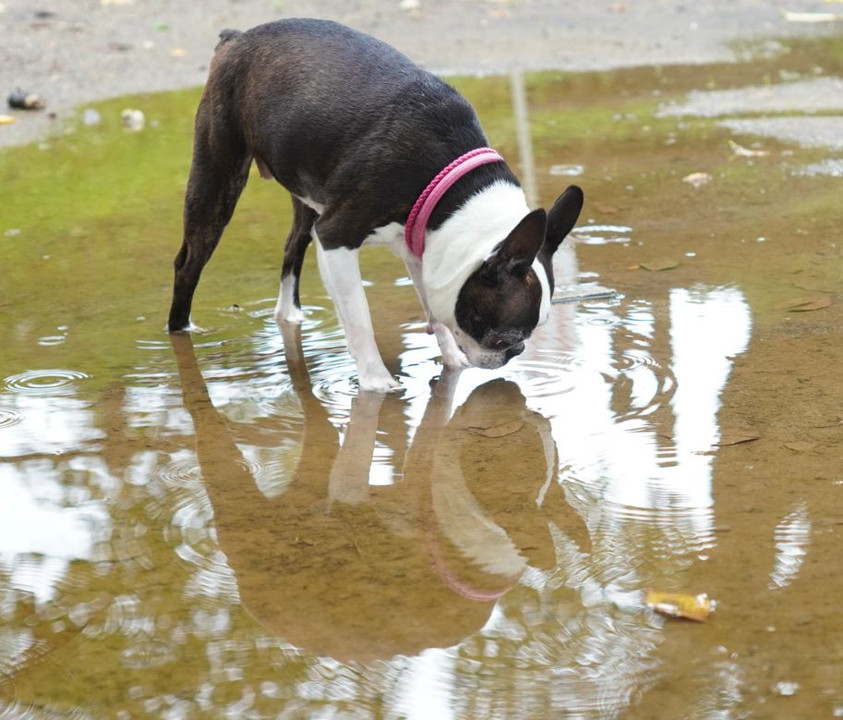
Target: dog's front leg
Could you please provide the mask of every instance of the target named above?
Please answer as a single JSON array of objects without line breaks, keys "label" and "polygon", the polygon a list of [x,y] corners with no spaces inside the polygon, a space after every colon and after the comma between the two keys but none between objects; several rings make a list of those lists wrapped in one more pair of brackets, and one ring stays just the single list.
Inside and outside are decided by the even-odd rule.
[{"label": "dog's front leg", "polygon": [[421,261],[414,256],[405,257],[405,263],[427,318],[429,331],[435,335],[439,346],[444,367],[450,370],[460,370],[471,366],[465,354],[460,350],[452,333],[445,324],[433,317],[429,308],[423,282]]},{"label": "dog's front leg", "polygon": [[452,332],[442,323],[435,320],[431,320],[430,325],[439,345],[442,357],[443,365],[446,369],[453,371],[464,369],[472,366],[466,355],[461,351],[457,344]]},{"label": "dog's front leg", "polygon": [[371,317],[362,282],[358,258],[359,250],[342,248],[326,250],[317,241],[317,255],[320,272],[324,283],[334,303],[341,324],[344,330],[349,351],[356,361],[360,390],[386,392],[398,390],[402,387],[389,372],[384,364],[376,344]]}]

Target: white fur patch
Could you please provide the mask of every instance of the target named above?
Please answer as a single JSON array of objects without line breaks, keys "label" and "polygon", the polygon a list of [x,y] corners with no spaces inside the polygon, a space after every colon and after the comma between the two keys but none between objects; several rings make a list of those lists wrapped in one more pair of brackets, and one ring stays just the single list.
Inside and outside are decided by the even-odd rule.
[{"label": "white fur patch", "polygon": [[529,211],[522,188],[505,181],[498,181],[473,196],[439,228],[427,234],[423,263],[423,280],[430,310],[433,316],[453,330],[456,326],[454,314],[459,292],[469,276],[477,270]]},{"label": "white fur patch", "polygon": [[376,228],[369,234],[365,240],[366,245],[389,245],[395,247],[397,243],[404,243],[404,225],[397,222],[392,222],[387,225]]},{"label": "white fur patch", "polygon": [[310,208],[317,212],[317,214],[322,215],[326,206],[313,200],[311,198],[305,197],[296,196],[296,198]]},{"label": "white fur patch", "polygon": [[304,317],[302,310],[296,306],[294,298],[295,280],[293,273],[289,273],[281,281],[278,298],[275,309],[275,317],[277,322],[287,322],[300,323]]}]

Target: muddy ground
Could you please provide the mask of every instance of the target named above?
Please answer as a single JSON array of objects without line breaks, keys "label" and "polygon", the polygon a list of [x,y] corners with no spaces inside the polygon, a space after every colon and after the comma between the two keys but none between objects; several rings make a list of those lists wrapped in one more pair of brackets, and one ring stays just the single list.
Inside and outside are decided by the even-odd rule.
[{"label": "muddy ground", "polygon": [[[307,644],[335,618],[373,618],[367,630],[412,629],[397,600],[418,598],[459,631],[423,639],[428,648],[471,635],[454,697],[504,697],[520,709],[567,687],[578,717],[693,717],[839,717],[843,712],[843,656],[839,628],[843,410],[843,273],[838,176],[804,174],[810,165],[839,161],[841,44],[778,43],[782,37],[840,35],[843,24],[791,13],[843,13],[841,0],[656,0],[636,3],[595,0],[310,1],[0,0],[0,91],[23,87],[47,98],[47,112],[9,112],[16,122],[0,126],[0,145],[19,144],[62,129],[62,118],[103,97],[202,85],[218,31],[293,15],[329,16],[375,33],[434,71],[470,73],[545,68],[580,70],[695,62],[699,67],[539,78],[532,85],[531,119],[543,194],[562,185],[566,168],[579,167],[588,202],[581,224],[633,231],[634,242],[578,243],[579,270],[619,293],[618,306],[580,309],[581,356],[561,346],[550,380],[578,378],[558,399],[560,467],[590,537],[569,542],[571,562],[536,592],[521,584],[501,606],[530,630],[526,671],[476,632],[486,619],[462,610],[462,594],[440,602],[439,586],[401,556],[418,547],[404,518],[414,496],[386,492],[359,506],[362,532],[342,547],[351,559],[387,558],[400,591],[365,594],[320,592],[336,580],[335,543],[259,541],[315,519],[309,497],[282,503],[292,522],[280,524],[261,494],[250,507],[195,463],[193,431],[173,375],[172,349],[163,331],[195,99],[148,98],[149,117],[169,115],[158,133],[126,134],[104,122],[101,135],[1,153],[0,396],[7,409],[4,490],[18,509],[52,503],[75,513],[99,497],[114,535],[71,564],[66,578],[56,582],[36,537],[25,555],[26,531],[9,544],[15,559],[0,614],[30,651],[0,660],[0,710],[135,717],[214,691],[220,709],[254,686],[280,694],[271,716],[296,712],[294,672],[327,650]],[[352,370],[330,343],[336,329],[313,267],[306,294],[325,327],[305,329],[314,392],[302,417],[277,356],[277,332],[267,333],[261,310],[271,313],[277,268],[277,187],[252,182],[253,199],[234,233],[264,249],[260,260],[229,242],[203,286],[202,320],[223,330],[178,370],[193,380],[198,427],[226,430],[205,440],[217,467],[258,468],[285,490],[289,475],[273,452],[314,418],[331,445],[306,456],[328,463],[337,443],[326,412],[336,412]],[[749,345],[726,356],[695,338],[702,356],[678,371],[677,338],[672,299],[719,295],[741,299],[728,307],[752,314]],[[639,589],[637,577],[657,588],[706,591],[721,604],[711,623],[650,631],[636,616],[596,597],[595,588]],[[540,561],[547,546],[546,519],[524,510],[517,484],[487,482],[519,475],[465,462],[469,485]],[[308,582],[279,584],[329,598],[324,615],[305,592],[301,604],[267,601],[275,558],[237,565],[236,542],[249,553],[257,546],[328,558],[308,565]],[[392,357],[411,355],[394,328],[421,315],[409,289],[398,304],[391,272],[369,289]],[[651,490],[659,503],[647,511],[586,490],[592,477]],[[31,602],[31,578],[46,578],[70,618],[89,623],[83,634]],[[378,707],[394,683],[388,662],[360,674],[361,707]],[[509,122],[509,96],[486,79],[471,94],[494,122]],[[404,437],[412,402],[388,397],[380,437]],[[722,446],[679,444],[708,411]],[[281,660],[259,624],[310,652]],[[592,453],[579,439],[603,401],[607,420],[590,435],[607,441]],[[701,309],[714,342],[729,324],[713,304],[685,303]],[[214,527],[247,529],[227,547],[233,571],[220,558]],[[723,394],[707,380],[705,357],[727,361]],[[425,387],[435,362],[409,358],[407,378]],[[237,572],[241,586],[265,593],[250,611],[232,589]],[[499,455],[521,470],[512,435],[497,443]],[[346,693],[349,674],[306,685]],[[839,123],[807,150],[814,120]],[[710,487],[712,496],[684,505],[665,491],[675,487],[696,498]],[[236,442],[254,449],[254,467],[229,452]],[[679,261],[656,273],[637,263],[662,257]],[[704,531],[681,536],[683,509]],[[226,418],[208,401],[203,376],[220,397]],[[270,624],[268,609],[306,608]],[[398,442],[381,466],[403,468]],[[709,183],[694,188],[681,178],[710,172]],[[797,127],[796,137],[776,135],[783,119]],[[195,577],[217,591],[191,595]],[[560,495],[549,511],[569,520]],[[779,65],[758,58],[791,52]],[[107,620],[96,619],[97,607],[113,607]]]},{"label": "muddy ground", "polygon": [[41,95],[48,101],[46,113],[17,113],[14,124],[0,126],[0,146],[31,141],[49,129],[51,113],[63,116],[73,107],[90,101],[139,92],[165,90],[202,85],[219,30],[228,27],[245,28],[282,17],[312,16],[336,19],[388,40],[429,69],[445,73],[499,72],[514,69],[603,69],[622,66],[674,63],[705,63],[735,59],[763,38],[834,32],[841,24],[794,21],[800,17],[789,13],[826,12],[839,6],[818,0],[661,0],[639,3],[604,0],[473,0],[355,0],[210,0],[200,3],[146,0],[1,0],[0,5],[0,92],[6,95],[19,87]]}]

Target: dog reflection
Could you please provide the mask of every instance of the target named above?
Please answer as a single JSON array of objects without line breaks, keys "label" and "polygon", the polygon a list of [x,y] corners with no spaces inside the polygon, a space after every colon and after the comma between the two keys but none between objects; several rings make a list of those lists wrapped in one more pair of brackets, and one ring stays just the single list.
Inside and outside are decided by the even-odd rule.
[{"label": "dog reflection", "polygon": [[548,422],[528,409],[516,384],[498,380],[476,388],[458,410],[450,416],[455,379],[443,378],[435,387],[405,459],[402,481],[387,487],[368,486],[368,478],[378,427],[388,403],[401,404],[397,398],[360,394],[354,401],[344,442],[340,448],[337,431],[311,389],[297,329],[287,328],[284,345],[289,369],[304,415],[300,460],[295,475],[281,495],[270,500],[260,492],[223,416],[213,407],[193,352],[190,336],[173,335],[185,405],[194,422],[198,458],[213,510],[219,541],[236,576],[243,606],[269,631],[315,654],[362,661],[416,653],[428,647],[450,647],[485,626],[496,601],[516,584],[528,566],[553,570],[556,557],[548,530],[549,518],[562,525],[573,515],[555,481],[556,459]]}]

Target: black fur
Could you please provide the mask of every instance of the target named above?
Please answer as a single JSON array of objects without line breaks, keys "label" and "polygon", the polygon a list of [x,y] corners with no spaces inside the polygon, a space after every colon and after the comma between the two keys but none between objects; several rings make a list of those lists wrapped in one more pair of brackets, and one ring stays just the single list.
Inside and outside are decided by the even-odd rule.
[{"label": "black fur", "polygon": [[[324,248],[358,248],[374,230],[394,222],[404,225],[414,203],[431,179],[456,157],[488,143],[472,107],[455,90],[383,42],[333,22],[301,19],[268,23],[243,33],[233,30],[222,31],[196,117],[193,158],[185,199],[183,244],[175,260],[174,290],[168,325],[171,332],[188,328],[193,295],[201,272],[216,247],[246,183],[253,159],[264,177],[276,179],[293,194],[294,220],[285,248],[282,278],[294,276],[294,304],[300,308],[299,279],[314,227]],[[573,186],[561,195],[547,215],[541,210],[528,214],[503,243],[499,252],[471,276],[460,293],[455,311],[457,324],[484,347],[511,357],[523,351],[523,342],[537,325],[542,286],[531,266],[536,257],[544,264],[553,290],[552,255],[576,221],[583,203],[582,190]],[[427,225],[434,231],[474,193],[499,180],[518,186],[518,181],[504,162],[480,166],[459,180],[438,203]],[[320,215],[301,199],[325,208]]]},{"label": "black fur", "polygon": [[[439,170],[461,154],[488,143],[471,106],[451,86],[414,65],[408,58],[379,40],[333,22],[301,19],[268,23],[245,32],[223,31],[196,118],[193,161],[185,199],[184,240],[175,262],[176,278],[168,328],[178,330],[188,327],[192,298],[201,271],[216,247],[245,184],[252,159],[293,194],[325,206],[322,216],[297,211],[283,272],[299,273],[313,223],[325,248],[359,247],[373,230],[393,222],[404,223],[417,197]],[[438,228],[468,196],[496,179],[518,184],[510,168],[500,162],[478,168],[456,184],[439,203],[427,226]]]},{"label": "black fur", "polygon": [[546,212],[540,209],[530,213],[514,228],[494,254],[469,277],[460,291],[455,310],[456,323],[483,347],[495,351],[505,351],[507,360],[523,352],[524,342],[538,324],[542,290],[540,281],[531,266],[545,238]]}]

